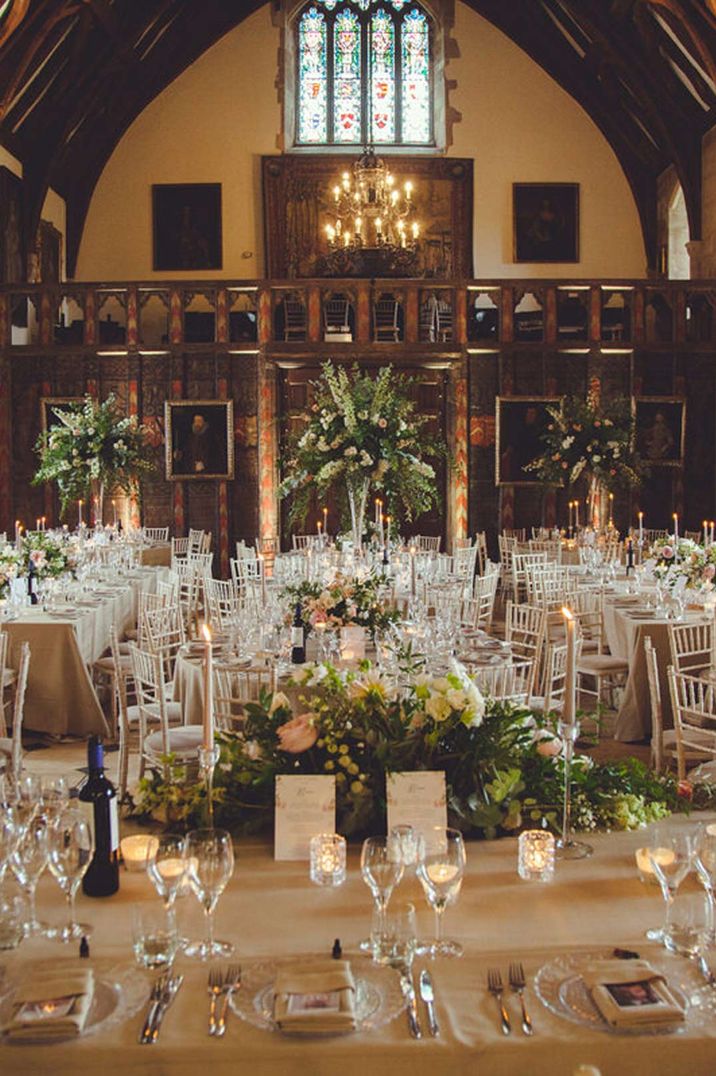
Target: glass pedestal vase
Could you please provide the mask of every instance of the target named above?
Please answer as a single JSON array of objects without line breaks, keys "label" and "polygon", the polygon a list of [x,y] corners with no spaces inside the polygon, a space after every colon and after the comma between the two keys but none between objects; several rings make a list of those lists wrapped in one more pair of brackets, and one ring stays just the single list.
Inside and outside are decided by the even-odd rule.
[{"label": "glass pedestal vase", "polygon": [[607,488],[600,480],[593,476],[590,479],[588,499],[588,506],[590,523],[596,534],[606,530],[609,522],[609,497]]},{"label": "glass pedestal vase", "polygon": [[351,518],[352,539],[354,555],[360,556],[362,549],[365,515],[369,489],[369,480],[365,480],[357,486],[348,485],[347,492]]}]

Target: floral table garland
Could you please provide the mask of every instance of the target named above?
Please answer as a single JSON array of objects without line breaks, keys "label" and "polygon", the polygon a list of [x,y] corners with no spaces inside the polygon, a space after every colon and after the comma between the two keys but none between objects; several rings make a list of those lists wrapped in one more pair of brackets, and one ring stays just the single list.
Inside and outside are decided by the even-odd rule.
[{"label": "floral table garland", "polygon": [[[366,662],[356,671],[339,670],[327,664],[304,666],[296,683],[300,712],[295,716],[290,700],[281,691],[248,705],[244,731],[218,733],[220,756],[214,787],[215,823],[240,832],[260,831],[272,824],[275,777],[280,774],[335,774],[336,780],[337,828],[348,837],[383,829],[385,822],[385,776],[387,772],[429,769],[445,770],[450,822],[471,836],[491,836],[514,832],[525,824],[540,824],[559,829],[564,770],[553,721],[512,703],[484,698],[460,666],[442,678],[414,673],[405,684],[395,688]],[[657,775],[635,759],[599,764],[580,756],[573,766],[573,819],[579,828],[632,829],[689,805],[712,806],[716,795],[709,786],[680,787],[671,775]],[[187,780],[186,770],[171,763],[168,774],[157,768],[141,781],[135,811],[146,818],[161,817],[174,826],[193,826],[204,818],[206,806],[204,782]]]}]

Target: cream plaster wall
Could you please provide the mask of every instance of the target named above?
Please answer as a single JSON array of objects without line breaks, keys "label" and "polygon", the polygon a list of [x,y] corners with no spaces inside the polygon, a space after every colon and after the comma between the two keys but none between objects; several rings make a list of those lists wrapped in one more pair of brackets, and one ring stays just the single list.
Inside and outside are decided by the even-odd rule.
[{"label": "cream plaster wall", "polygon": [[[457,2],[454,34],[461,55],[448,63],[447,78],[458,81],[448,100],[463,116],[454,126],[449,155],[475,157],[475,271],[478,276],[643,276],[645,259],[636,208],[625,178],[609,146],[583,110],[516,46],[470,9]],[[169,86],[133,123],[107,164],[92,199],[79,256],[77,279],[117,280],[184,275],[152,272],[151,184],[175,182],[221,182],[223,187],[223,273],[209,271],[192,276],[258,277],[263,273],[260,155],[276,152],[280,129],[280,107],[276,88],[279,36],[266,5],[225,37]],[[581,186],[581,261],[575,265],[517,265],[512,262],[512,181],[578,182]]]}]

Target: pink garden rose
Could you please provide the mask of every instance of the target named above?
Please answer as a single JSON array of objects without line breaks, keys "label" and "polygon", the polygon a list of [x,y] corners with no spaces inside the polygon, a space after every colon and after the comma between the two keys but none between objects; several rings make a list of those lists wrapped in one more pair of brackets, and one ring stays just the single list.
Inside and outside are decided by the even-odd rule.
[{"label": "pink garden rose", "polygon": [[713,580],[716,573],[716,566],[712,564],[709,564],[704,567],[703,572],[703,580]]},{"label": "pink garden rose", "polygon": [[311,722],[311,714],[302,714],[276,729],[281,749],[292,754],[299,754],[311,748],[315,743],[318,737],[318,733]]},{"label": "pink garden rose", "polygon": [[661,556],[665,559],[672,559],[674,556],[674,552],[673,548],[669,545],[664,545],[661,550]]}]

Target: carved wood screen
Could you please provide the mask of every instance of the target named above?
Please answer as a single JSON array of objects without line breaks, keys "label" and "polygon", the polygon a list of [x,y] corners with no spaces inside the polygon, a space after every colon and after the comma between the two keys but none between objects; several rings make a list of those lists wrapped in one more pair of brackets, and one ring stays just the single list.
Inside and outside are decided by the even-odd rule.
[{"label": "carved wood screen", "polygon": [[[428,417],[425,429],[430,435],[446,439],[448,426],[448,388],[449,374],[447,370],[427,370],[421,366],[400,366],[401,373],[414,380],[410,390],[418,413]],[[308,365],[279,370],[279,394],[282,442],[286,432],[300,424],[300,416],[313,400],[311,384],[320,374],[320,366]],[[283,502],[281,510],[281,534],[283,548],[290,548],[292,533],[316,533],[318,519],[323,520],[323,508],[328,507],[328,532],[334,534],[350,529],[348,518],[341,518],[341,506],[333,502],[325,505],[315,499],[311,504],[304,525],[289,523],[288,502]],[[422,534],[442,537],[444,551],[447,537],[447,472],[445,462],[438,462],[436,466],[438,473],[439,503],[437,509],[422,515],[402,528],[404,534]],[[379,367],[375,362],[361,362],[361,369],[377,371]],[[367,519],[372,518],[373,503],[367,511]]]},{"label": "carved wood screen", "polygon": [[[329,251],[323,229],[328,218],[329,194],[342,172],[351,167],[355,158],[339,155],[282,155],[262,158],[267,277],[280,279],[318,276],[317,261]],[[386,158],[399,183],[409,179],[414,183],[414,199],[422,229],[418,276],[439,279],[468,277],[472,275],[472,212],[473,164],[472,159],[411,157]]]}]

